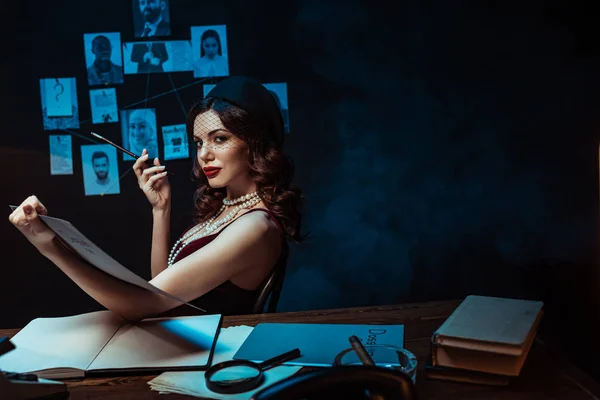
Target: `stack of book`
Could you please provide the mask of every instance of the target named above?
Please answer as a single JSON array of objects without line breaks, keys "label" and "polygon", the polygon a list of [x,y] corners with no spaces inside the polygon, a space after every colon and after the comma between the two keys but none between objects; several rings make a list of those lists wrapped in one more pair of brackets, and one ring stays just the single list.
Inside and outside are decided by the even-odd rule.
[{"label": "stack of book", "polygon": [[472,295],[466,298],[432,336],[431,355],[424,368],[424,376],[429,379],[436,379],[501,386],[509,384],[511,378],[519,375],[537,333],[537,329],[543,315],[543,303],[538,301],[522,300]]}]

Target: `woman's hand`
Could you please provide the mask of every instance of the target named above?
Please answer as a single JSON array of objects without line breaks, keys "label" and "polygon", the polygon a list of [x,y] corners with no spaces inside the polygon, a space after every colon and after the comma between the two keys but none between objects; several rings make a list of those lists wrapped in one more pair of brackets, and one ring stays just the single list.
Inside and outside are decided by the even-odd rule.
[{"label": "woman's hand", "polygon": [[155,158],[153,167],[147,167],[146,162],[148,159],[148,151],[144,149],[140,158],[137,159],[133,167],[134,172],[138,179],[138,183],[154,210],[164,210],[170,206],[171,194],[170,186],[164,166],[161,166],[158,158]]},{"label": "woman's hand", "polygon": [[42,250],[46,247],[52,244],[55,234],[39,217],[39,215],[47,215],[47,210],[44,205],[40,202],[36,196],[30,196],[16,209],[9,215],[9,220],[38,250]]}]

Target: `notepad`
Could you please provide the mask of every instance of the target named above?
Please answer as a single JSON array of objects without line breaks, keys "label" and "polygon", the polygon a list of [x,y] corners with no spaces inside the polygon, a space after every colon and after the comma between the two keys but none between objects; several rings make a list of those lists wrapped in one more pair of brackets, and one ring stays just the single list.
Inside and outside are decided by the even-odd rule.
[{"label": "notepad", "polygon": [[403,348],[404,340],[404,325],[332,324],[272,323],[259,323],[236,353],[233,358],[260,362],[295,348],[301,349],[301,357],[285,363],[285,365],[308,366],[332,366],[336,356],[340,352],[351,347],[348,338],[353,335],[357,336],[364,345],[389,345]]},{"label": "notepad", "polygon": [[218,314],[170,318],[156,318],[146,319],[134,324],[127,323],[111,311],[100,311],[73,316],[52,318],[36,318],[28,324],[10,340],[17,348],[0,358],[0,370],[22,373],[36,373],[38,377],[50,379],[80,378],[85,376],[101,374],[110,375],[122,372],[141,372],[154,373],[177,370],[202,370],[207,368],[210,364],[216,340],[222,321],[222,316]]}]

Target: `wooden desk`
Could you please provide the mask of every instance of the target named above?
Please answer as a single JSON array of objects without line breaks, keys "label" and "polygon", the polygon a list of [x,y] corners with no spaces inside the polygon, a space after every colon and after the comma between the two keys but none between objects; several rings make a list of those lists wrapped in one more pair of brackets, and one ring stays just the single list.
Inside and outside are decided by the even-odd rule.
[{"label": "wooden desk", "polygon": [[[455,399],[484,399],[489,400],[508,399],[515,400],[554,399],[567,400],[600,399],[600,385],[572,365],[558,362],[549,347],[537,338],[520,375],[507,387],[492,387],[430,380],[426,380],[418,371],[417,386],[420,399],[444,400]],[[248,325],[253,326],[261,322],[351,323],[380,324],[400,323],[405,325],[405,347],[418,357],[420,370],[429,351],[430,338],[433,333],[458,305],[461,301],[446,301],[386,306],[322,310],[298,312],[225,317],[223,326]],[[161,395],[150,390],[147,382],[155,376],[130,376],[111,378],[89,378],[81,381],[69,382],[70,399],[91,398],[135,400],[151,398],[162,399],[188,399],[192,397],[176,395]],[[17,333],[18,329],[0,330],[0,335],[11,336]]]}]

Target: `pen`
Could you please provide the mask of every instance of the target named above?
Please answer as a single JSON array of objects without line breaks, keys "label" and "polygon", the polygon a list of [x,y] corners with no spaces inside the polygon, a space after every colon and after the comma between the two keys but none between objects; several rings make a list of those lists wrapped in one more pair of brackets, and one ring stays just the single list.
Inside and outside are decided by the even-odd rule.
[{"label": "pen", "polygon": [[357,336],[354,335],[349,337],[349,341],[353,349],[354,349],[363,365],[369,365],[373,366],[375,365],[372,359],[366,351],[364,347],[360,341]]},{"label": "pen", "polygon": [[[104,141],[113,146],[119,150],[127,154],[135,159],[141,158],[140,157],[140,156],[133,153],[133,152],[129,151],[118,145],[98,134],[94,132],[90,132],[93,136]],[[175,175],[172,173],[167,171],[167,175]]]}]

